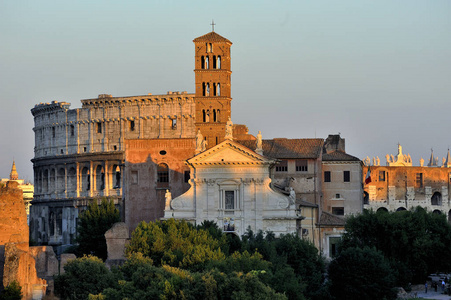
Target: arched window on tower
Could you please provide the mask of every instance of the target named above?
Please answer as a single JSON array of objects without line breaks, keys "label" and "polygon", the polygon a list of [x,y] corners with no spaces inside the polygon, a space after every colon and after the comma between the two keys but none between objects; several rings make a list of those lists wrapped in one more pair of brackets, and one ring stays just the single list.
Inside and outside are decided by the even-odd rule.
[{"label": "arched window on tower", "polygon": [[217,122],[217,118],[216,109],[213,109],[213,122]]},{"label": "arched window on tower", "polygon": [[216,117],[217,122],[220,122],[220,110],[218,109],[217,108]]},{"label": "arched window on tower", "polygon": [[205,59],[205,69],[209,69],[209,58],[208,55]]},{"label": "arched window on tower", "polygon": [[205,122],[208,123],[210,122],[210,110],[207,110],[206,113]]},{"label": "arched window on tower", "polygon": [[217,69],[221,69],[221,57],[219,56],[218,55],[217,60],[216,67]]},{"label": "arched window on tower", "polygon": [[215,83],[213,83],[213,95],[216,96],[217,94],[217,84]]},{"label": "arched window on tower", "polygon": [[213,62],[212,60],[213,64],[212,68],[213,66],[213,69],[215,69],[217,68],[217,61],[216,56],[213,56]]},{"label": "arched window on tower", "polygon": [[206,122],[206,114],[205,110],[206,109],[202,110],[203,118],[203,122]]},{"label": "arched window on tower", "polygon": [[204,81],[202,84],[202,95],[205,96],[206,96],[206,85]]},{"label": "arched window on tower", "polygon": [[210,85],[208,82],[206,85],[206,96],[210,96]]},{"label": "arched window on tower", "polygon": [[201,58],[201,68],[204,69],[205,69],[205,58],[203,55]]},{"label": "arched window on tower", "polygon": [[217,84],[216,92],[216,96],[220,96],[221,95],[220,88],[220,83]]}]

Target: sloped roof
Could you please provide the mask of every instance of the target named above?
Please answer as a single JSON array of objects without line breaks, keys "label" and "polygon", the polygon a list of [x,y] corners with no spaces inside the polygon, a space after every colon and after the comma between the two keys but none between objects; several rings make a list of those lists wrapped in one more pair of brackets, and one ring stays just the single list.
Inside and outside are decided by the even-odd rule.
[{"label": "sloped roof", "polygon": [[[262,140],[263,156],[279,159],[303,159],[312,158],[316,159],[321,155],[323,144],[323,139],[296,139],[278,138],[268,140]],[[256,140],[240,140],[239,143],[253,150],[257,149],[256,148]]]},{"label": "sloped roof", "polygon": [[226,42],[232,44],[232,42],[225,38],[215,32],[211,32],[201,36],[194,39],[193,42]]},{"label": "sloped roof", "polygon": [[328,153],[323,153],[322,160],[323,161],[360,161],[360,159],[354,156],[348,154],[342,151],[338,150]]},{"label": "sloped roof", "polygon": [[345,226],[345,220],[341,217],[337,216],[327,212],[322,212],[321,215],[319,224],[323,226],[323,225],[327,226]]}]

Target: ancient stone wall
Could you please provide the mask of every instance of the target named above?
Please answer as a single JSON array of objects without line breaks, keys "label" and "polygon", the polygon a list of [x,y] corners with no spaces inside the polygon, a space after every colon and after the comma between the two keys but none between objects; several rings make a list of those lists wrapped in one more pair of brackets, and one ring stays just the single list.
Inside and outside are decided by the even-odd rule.
[{"label": "ancient stone wall", "polygon": [[[25,206],[22,197],[22,192],[18,187],[18,183],[13,181],[9,181],[6,186],[0,187],[0,273],[2,280],[2,285],[0,285],[0,290],[7,286],[13,281],[17,281],[20,285],[25,299],[31,299],[33,294],[45,294],[46,286],[46,280],[39,278],[36,268],[36,259],[40,251],[34,248],[30,249],[29,245],[28,228]],[[53,264],[58,263],[54,257]]]}]

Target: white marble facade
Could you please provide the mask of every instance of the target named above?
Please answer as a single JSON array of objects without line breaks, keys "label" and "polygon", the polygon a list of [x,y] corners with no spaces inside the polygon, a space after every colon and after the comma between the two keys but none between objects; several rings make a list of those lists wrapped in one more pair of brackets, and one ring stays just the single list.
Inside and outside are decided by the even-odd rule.
[{"label": "white marble facade", "polygon": [[184,219],[199,224],[206,220],[213,220],[226,232],[230,232],[242,236],[249,227],[254,231],[260,230],[273,232],[277,235],[296,232],[296,215],[294,202],[287,196],[270,189],[270,169],[276,161],[263,156],[231,140],[225,141],[187,160],[191,173],[190,183],[191,187],[185,194],[171,200],[167,198],[164,218]]}]

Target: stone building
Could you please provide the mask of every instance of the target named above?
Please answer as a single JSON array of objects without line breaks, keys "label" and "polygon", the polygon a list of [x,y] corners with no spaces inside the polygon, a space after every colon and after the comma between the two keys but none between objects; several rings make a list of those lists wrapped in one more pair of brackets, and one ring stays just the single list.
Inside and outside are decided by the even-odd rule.
[{"label": "stone building", "polygon": [[32,160],[34,169],[35,191],[30,219],[30,235],[32,239],[41,244],[61,245],[74,243],[78,216],[90,200],[105,197],[112,198],[123,213],[123,171],[125,159],[126,139],[173,138],[187,138],[194,137],[195,112],[194,107],[194,95],[183,92],[169,92],[165,95],[149,95],[126,97],[113,97],[109,95],[100,95],[95,99],[82,100],[82,108],[70,110],[70,104],[63,102],[42,103],[35,106],[31,111],[34,117],[35,147],[35,155]]},{"label": "stone building", "polygon": [[297,218],[294,194],[289,196],[284,195],[275,191],[270,188],[270,170],[276,161],[261,155],[232,140],[227,140],[187,160],[187,164],[190,168],[191,176],[190,182],[191,188],[181,196],[171,199],[172,195],[167,190],[166,206],[164,218],[171,218],[188,220],[199,224],[206,220],[214,220],[224,232],[236,234],[241,237],[249,227],[253,230],[273,231],[276,235],[296,232]]},{"label": "stone building", "polygon": [[364,185],[364,208],[366,209],[394,211],[407,210],[414,207],[419,206],[433,212],[446,214],[451,220],[451,199],[449,193],[451,173],[451,161],[449,151],[446,156],[442,160],[442,166],[438,164],[439,159],[432,154],[426,167],[424,164],[424,159],[420,158],[420,166],[413,166],[410,155],[403,154],[401,145],[398,145],[398,153],[396,156],[386,154],[387,161],[385,166],[378,164],[378,159],[373,159],[373,164],[369,158],[364,159],[365,165],[363,169],[363,181],[364,183],[369,170],[371,181]]},{"label": "stone building", "polygon": [[22,190],[23,194],[23,199],[25,206],[27,217],[27,221],[29,221],[29,216],[31,201],[33,200],[34,188],[33,184],[29,182],[27,182],[23,179],[19,179],[19,177],[14,160],[13,162],[9,178],[1,178],[0,183],[5,184],[9,181],[14,181],[18,183],[18,188]]}]

